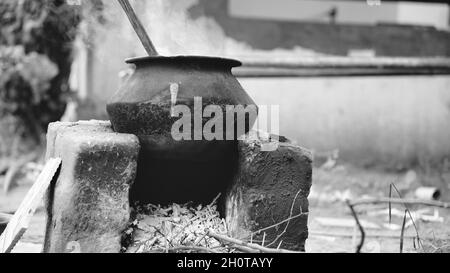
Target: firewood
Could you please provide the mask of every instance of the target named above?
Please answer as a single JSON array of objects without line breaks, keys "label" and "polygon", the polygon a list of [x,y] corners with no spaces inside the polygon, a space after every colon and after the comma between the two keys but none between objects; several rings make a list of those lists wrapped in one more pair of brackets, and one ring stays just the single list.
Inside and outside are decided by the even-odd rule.
[{"label": "firewood", "polygon": [[261,246],[261,245],[249,243],[236,239],[223,235],[216,234],[212,231],[208,231],[207,234],[208,236],[229,244],[236,245],[244,247],[248,249],[253,249],[258,251],[262,253],[303,253],[301,252],[292,251],[281,249],[273,249]]}]

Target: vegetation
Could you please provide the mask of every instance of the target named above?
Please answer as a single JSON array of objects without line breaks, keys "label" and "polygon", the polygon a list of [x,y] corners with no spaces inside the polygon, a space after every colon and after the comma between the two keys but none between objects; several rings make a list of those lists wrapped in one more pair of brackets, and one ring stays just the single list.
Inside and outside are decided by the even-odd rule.
[{"label": "vegetation", "polygon": [[0,5],[0,119],[2,128],[0,135],[3,143],[0,147],[0,155],[5,156],[24,145],[13,145],[13,143],[33,140],[33,146],[41,142],[42,134],[50,122],[59,120],[65,111],[67,94],[70,90],[68,84],[72,59],[72,45],[77,33],[77,27],[80,22],[80,7],[75,5],[68,5],[64,0],[1,0]]}]

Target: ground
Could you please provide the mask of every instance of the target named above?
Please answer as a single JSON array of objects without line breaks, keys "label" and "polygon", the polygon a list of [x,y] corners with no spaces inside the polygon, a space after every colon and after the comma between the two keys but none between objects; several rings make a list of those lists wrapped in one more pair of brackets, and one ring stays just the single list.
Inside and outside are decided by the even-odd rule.
[{"label": "ground", "polygon": [[[388,197],[390,184],[394,182],[403,196],[411,196],[414,191],[420,184],[421,176],[412,171],[390,172],[379,169],[363,169],[348,165],[340,165],[331,169],[315,168],[313,174],[313,186],[310,197],[310,213],[309,224],[310,234],[307,244],[307,252],[329,252],[348,253],[355,252],[357,246],[360,242],[359,231],[352,227],[341,227],[327,226],[320,222],[325,218],[353,219],[349,209],[345,203],[346,199],[354,200],[364,197]],[[405,230],[404,252],[435,252],[450,251],[450,214],[449,210],[411,206],[409,211],[414,212],[418,210],[427,209],[426,215],[433,215],[437,212],[444,222],[426,222],[416,219],[416,224],[424,249],[415,249],[413,239],[416,234],[413,225]],[[389,205],[359,206],[357,210],[360,220],[366,221],[379,228],[365,228],[367,236],[362,252],[381,252],[396,253],[400,252],[400,237],[401,230],[391,230],[383,226],[388,223],[387,209]],[[32,219],[29,229],[15,249],[14,252],[40,252],[44,237],[45,214],[42,207]],[[14,212],[30,186],[28,182],[15,188],[7,195],[0,193],[0,212]],[[402,212],[406,209],[401,205],[393,205],[392,227],[400,227],[403,222]],[[444,200],[449,196],[443,196]]]},{"label": "ground", "polygon": [[[363,169],[348,165],[341,165],[331,169],[315,168],[313,174],[313,186],[310,196],[310,213],[309,224],[310,234],[307,244],[307,252],[355,252],[360,240],[360,232],[353,227],[344,228],[325,226],[319,223],[320,218],[327,218],[352,219],[351,211],[344,200],[354,200],[366,197],[388,197],[391,183],[395,184],[403,197],[413,197],[414,190],[421,185],[421,181],[428,179],[412,170],[397,172],[392,172],[374,168],[370,169]],[[392,227],[397,226],[398,230],[389,229],[383,226],[389,223],[388,211],[389,205],[377,205],[356,207],[360,219],[379,226],[379,228],[365,229],[367,236],[362,252],[400,253],[401,227],[403,222],[405,207],[401,205],[392,205]],[[427,215],[433,215],[437,212],[444,222],[426,222],[419,220],[414,221],[425,249],[415,249],[413,239],[417,235],[413,225],[405,230],[404,252],[437,252],[450,250],[447,244],[450,239],[450,214],[449,210],[412,206],[408,206],[411,212],[425,209]],[[441,196],[445,200],[449,196]],[[394,212],[399,212],[397,217]]]}]

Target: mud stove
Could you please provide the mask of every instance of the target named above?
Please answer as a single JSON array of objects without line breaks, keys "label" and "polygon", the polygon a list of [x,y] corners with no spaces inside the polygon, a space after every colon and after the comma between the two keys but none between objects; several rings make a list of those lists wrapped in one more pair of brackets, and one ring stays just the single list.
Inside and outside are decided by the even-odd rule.
[{"label": "mud stove", "polygon": [[[129,223],[131,207],[135,204],[161,204],[182,203],[207,204],[220,193],[219,211],[226,220],[230,234],[234,238],[245,238],[251,233],[264,228],[266,239],[286,249],[303,251],[308,234],[308,199],[312,176],[312,160],[309,152],[280,137],[277,149],[271,152],[260,148],[266,143],[259,139],[236,140],[208,140],[175,141],[171,135],[171,127],[175,120],[172,109],[174,103],[193,109],[195,97],[202,97],[204,106],[214,104],[224,109],[227,105],[255,105],[231,73],[231,68],[241,65],[238,61],[218,58],[186,56],[182,57],[151,57],[128,60],[137,67],[135,72],[120,89],[107,106],[111,121],[82,121],[74,123],[54,123],[49,126],[47,137],[47,158],[62,157],[62,164],[58,178],[51,186],[47,198],[47,222],[44,252],[67,252],[75,242],[83,253],[100,252],[120,252],[122,233]],[[250,129],[255,121],[247,117],[245,133],[251,135]]]}]

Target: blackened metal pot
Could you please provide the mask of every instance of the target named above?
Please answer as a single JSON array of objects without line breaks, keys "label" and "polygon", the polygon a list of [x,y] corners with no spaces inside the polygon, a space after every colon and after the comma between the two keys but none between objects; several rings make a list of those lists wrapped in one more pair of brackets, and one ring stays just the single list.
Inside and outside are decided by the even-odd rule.
[{"label": "blackened metal pot", "polygon": [[[108,103],[107,108],[114,130],[121,133],[130,133],[138,136],[141,143],[141,153],[138,165],[138,176],[131,192],[131,200],[143,203],[166,204],[174,202],[183,203],[192,201],[196,203],[205,203],[212,200],[218,193],[225,190],[234,174],[237,160],[237,142],[233,140],[216,140],[212,141],[200,140],[189,140],[175,141],[171,133],[172,126],[180,117],[171,117],[174,96],[172,86],[177,85],[176,104],[188,105],[194,116],[194,97],[201,97],[203,105],[218,105],[224,108],[228,105],[239,105],[246,106],[255,104],[232,74],[231,69],[242,64],[238,61],[229,59],[197,56],[186,56],[166,57],[159,56],[130,59],[127,63],[135,65],[135,71]],[[246,131],[252,126],[255,120],[247,118]]]}]

